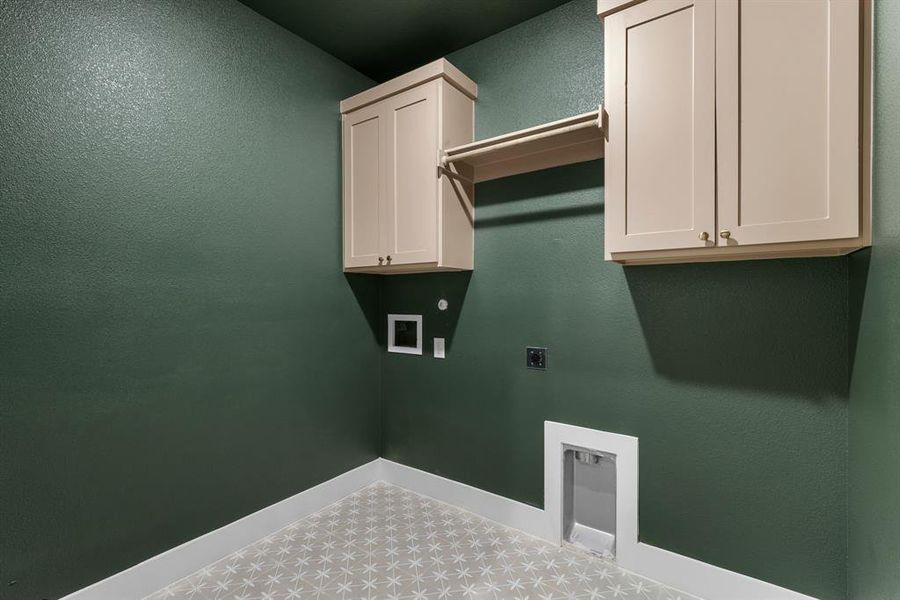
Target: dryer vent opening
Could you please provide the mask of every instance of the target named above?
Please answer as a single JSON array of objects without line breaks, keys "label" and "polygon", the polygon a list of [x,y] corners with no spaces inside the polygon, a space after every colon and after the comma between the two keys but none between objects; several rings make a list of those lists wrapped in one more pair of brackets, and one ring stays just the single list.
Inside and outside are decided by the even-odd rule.
[{"label": "dryer vent opening", "polygon": [[616,459],[615,455],[588,449],[571,447],[565,449],[564,455],[563,502],[563,541],[604,556],[615,557],[616,515]]}]

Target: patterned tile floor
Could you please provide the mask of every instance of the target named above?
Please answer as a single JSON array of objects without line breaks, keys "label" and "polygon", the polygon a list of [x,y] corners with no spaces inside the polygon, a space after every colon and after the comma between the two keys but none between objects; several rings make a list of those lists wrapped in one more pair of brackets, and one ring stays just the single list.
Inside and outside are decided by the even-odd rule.
[{"label": "patterned tile floor", "polygon": [[521,599],[698,600],[690,596],[623,570],[602,559],[573,549],[557,547],[464,511],[391,485],[379,482],[277,532],[149,596],[148,600],[180,599],[203,600],[370,599],[398,600],[479,599]]}]

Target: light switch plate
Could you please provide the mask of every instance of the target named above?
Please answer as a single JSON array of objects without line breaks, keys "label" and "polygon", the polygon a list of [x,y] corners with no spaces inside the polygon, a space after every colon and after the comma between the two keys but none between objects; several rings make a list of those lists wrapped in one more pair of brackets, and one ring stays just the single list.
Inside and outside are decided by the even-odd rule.
[{"label": "light switch plate", "polygon": [[445,358],[445,338],[434,338],[433,341],[434,358],[438,358],[442,359]]}]

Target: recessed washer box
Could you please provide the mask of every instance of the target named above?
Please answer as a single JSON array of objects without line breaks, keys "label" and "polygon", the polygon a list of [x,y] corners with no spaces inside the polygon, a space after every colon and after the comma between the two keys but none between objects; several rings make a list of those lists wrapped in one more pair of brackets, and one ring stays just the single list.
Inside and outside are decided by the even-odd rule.
[{"label": "recessed washer box", "polygon": [[635,564],[641,550],[638,538],[638,441],[635,437],[554,422],[545,421],[544,432],[545,449],[544,458],[545,471],[544,490],[545,513],[549,520],[550,539],[560,544],[573,544],[610,558],[625,568]]},{"label": "recessed washer box", "polygon": [[388,351],[394,353],[422,355],[422,315],[398,314],[388,314]]}]

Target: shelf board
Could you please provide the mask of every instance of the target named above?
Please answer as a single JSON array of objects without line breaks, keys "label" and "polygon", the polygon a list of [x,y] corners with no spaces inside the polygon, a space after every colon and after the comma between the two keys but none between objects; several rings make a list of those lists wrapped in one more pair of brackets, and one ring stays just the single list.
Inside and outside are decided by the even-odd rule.
[{"label": "shelf board", "polygon": [[603,157],[604,141],[604,131],[602,127],[602,109],[595,111],[495,137],[447,149],[443,156],[443,166],[449,168],[453,165],[459,173],[474,172],[473,179],[476,183],[538,170],[597,159]]}]

